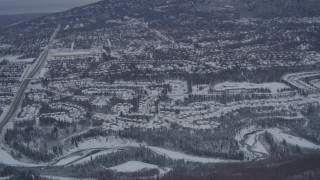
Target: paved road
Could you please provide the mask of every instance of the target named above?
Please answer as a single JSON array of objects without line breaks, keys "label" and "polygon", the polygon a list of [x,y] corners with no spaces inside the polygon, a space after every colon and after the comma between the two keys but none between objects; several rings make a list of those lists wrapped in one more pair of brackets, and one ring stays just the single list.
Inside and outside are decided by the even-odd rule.
[{"label": "paved road", "polygon": [[3,120],[3,121],[0,122],[0,131],[1,131],[3,127],[7,124],[16,113],[23,99],[24,94],[30,82],[34,77],[41,69],[43,65],[44,64],[50,50],[54,40],[56,37],[60,29],[60,24],[51,37],[47,46],[46,47],[40,55],[35,62],[34,67],[34,68],[26,77],[22,82],[15,96],[13,101],[10,106]]}]

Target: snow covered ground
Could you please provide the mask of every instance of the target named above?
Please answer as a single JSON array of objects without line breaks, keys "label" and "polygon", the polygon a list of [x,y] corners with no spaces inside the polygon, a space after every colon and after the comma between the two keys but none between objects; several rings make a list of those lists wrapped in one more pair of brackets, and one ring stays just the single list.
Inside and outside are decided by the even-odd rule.
[{"label": "snow covered ground", "polygon": [[257,141],[255,145],[253,146],[252,150],[254,150],[256,152],[264,153],[265,154],[269,154],[267,150],[265,148],[260,141]]},{"label": "snow covered ground", "polygon": [[21,162],[15,159],[6,151],[0,147],[0,164],[10,165],[14,166],[18,166],[33,167],[41,166],[43,165],[37,164],[30,164]]},{"label": "snow covered ground", "polygon": [[120,150],[111,149],[109,150],[107,150],[99,152],[90,156],[84,158],[80,160],[73,163],[71,164],[81,164],[89,162],[91,159],[95,159],[97,157],[103,155],[107,155],[118,151]]},{"label": "snow covered ground", "polygon": [[256,84],[257,83],[239,82],[231,82],[227,81],[222,83],[221,83],[214,86],[213,89],[218,91],[236,89],[252,89],[263,88],[270,89],[272,93],[277,93],[277,89],[278,90],[285,88],[291,88],[283,83],[275,82]]},{"label": "snow covered ground", "polygon": [[262,143],[260,142],[259,137],[261,135],[266,132],[267,132],[271,133],[275,140],[280,143],[284,140],[289,144],[293,145],[297,145],[302,148],[315,149],[320,149],[320,146],[309,141],[305,139],[292,135],[289,134],[282,130],[278,128],[274,128],[262,129],[254,126],[250,126],[240,131],[235,137],[235,138],[239,143],[240,149],[245,153],[246,157],[249,157],[249,159],[262,159],[268,156],[270,154],[269,153]]},{"label": "snow covered ground", "polygon": [[0,61],[7,60],[9,62],[15,63],[22,62],[27,63],[31,63],[33,62],[35,58],[19,59],[20,56],[18,55],[14,55],[16,56],[8,56],[0,57]]},{"label": "snow covered ground", "polygon": [[56,166],[62,166],[74,164],[82,164],[90,161],[90,160],[102,155],[106,155],[118,151],[117,149],[89,149],[85,150],[80,150],[76,152],[71,153],[67,155],[65,155],[65,157],[60,158],[57,162],[52,165]]},{"label": "snow covered ground", "polygon": [[7,113],[9,109],[10,106],[9,105],[7,106],[2,106],[1,108],[3,111],[1,115],[0,116],[0,122],[1,122]]},{"label": "snow covered ground", "polygon": [[[78,147],[77,148],[67,149],[64,153],[64,154],[66,158],[62,160],[64,161],[59,160],[57,165],[65,165],[71,163],[75,163],[77,164],[86,162],[86,161],[91,159],[91,157],[85,155],[88,154],[83,152],[86,150],[103,149],[105,150],[91,155],[93,159],[94,158],[100,155],[105,154],[111,153],[126,147],[139,147],[143,145],[132,140],[119,138],[112,136],[111,136],[107,138],[100,137],[91,139],[87,139],[83,141],[78,143]],[[75,157],[70,155],[73,154],[79,154]],[[67,139],[63,139],[62,142],[63,142]]]},{"label": "snow covered ground", "polygon": [[245,141],[246,144],[251,147],[251,150],[258,153],[269,154],[268,152],[259,140],[259,138],[258,140],[259,136],[265,131],[258,131],[254,133],[247,136],[247,139]]},{"label": "snow covered ground", "polygon": [[284,140],[289,144],[296,145],[297,145],[302,148],[316,149],[320,149],[320,146],[313,143],[305,139],[295,136],[286,133],[282,130],[277,128],[273,128],[265,130],[272,134],[275,138],[277,140],[281,142]]},{"label": "snow covered ground", "polygon": [[121,164],[120,165],[109,168],[109,169],[114,170],[118,172],[135,172],[139,171],[144,170],[158,169],[160,173],[160,175],[164,175],[165,174],[171,170],[170,168],[160,168],[159,166],[142,162],[138,161],[128,161],[128,162]]},{"label": "snow covered ground", "polygon": [[246,144],[250,146],[253,146],[255,144],[256,138],[256,134],[255,133],[253,134],[248,135],[247,139],[245,141]]},{"label": "snow covered ground", "polygon": [[47,67],[43,68],[42,68],[38,75],[38,78],[45,78],[45,74],[49,71],[49,68],[45,68]]},{"label": "snow covered ground", "polygon": [[242,130],[238,133],[237,134],[235,137],[235,140],[239,141],[243,139],[241,138],[245,137],[243,136],[258,129],[256,126],[251,126],[247,127],[243,129],[240,129]]},{"label": "snow covered ground", "polygon": [[196,156],[190,155],[175,151],[162,148],[161,147],[147,146],[148,148],[157,153],[161,155],[163,155],[174,160],[182,160],[190,162],[210,163],[217,163],[230,162],[234,162],[236,161],[230,160],[225,160],[217,158],[203,157]]},{"label": "snow covered ground", "polygon": [[62,166],[67,165],[75,161],[76,161],[82,157],[82,154],[78,154],[73,156],[71,156],[60,160],[54,165],[57,166]]},{"label": "snow covered ground", "polygon": [[179,80],[166,80],[165,82],[166,84],[170,84],[171,88],[171,92],[168,93],[169,97],[173,99],[174,100],[180,100],[178,99],[182,100],[186,97],[187,97],[188,88],[187,83],[187,82]]},{"label": "snow covered ground", "polygon": [[140,145],[140,144],[134,141],[126,139],[124,139],[113,137],[104,138],[100,137],[101,138],[89,139],[79,143],[78,146],[79,147],[70,151],[74,151],[81,150],[91,148],[121,148],[131,146],[135,147],[139,147]]},{"label": "snow covered ground", "polygon": [[[98,156],[112,153],[118,151],[122,148],[129,147],[129,146],[134,147],[138,147],[141,145],[138,143],[130,140],[117,138],[113,137],[107,138],[99,138],[86,140],[78,144],[78,148],[69,149],[68,151],[65,151],[65,158],[61,158],[54,163],[55,166],[62,166],[72,164],[79,164],[84,163],[88,161],[92,158],[93,159]],[[15,159],[6,151],[0,147],[0,164],[12,165],[17,166],[25,166],[30,167],[45,166],[49,164],[34,164],[24,163],[19,161]],[[97,153],[92,153],[93,151],[97,151]]]},{"label": "snow covered ground", "polygon": [[11,176],[6,176],[8,177],[0,177],[0,180],[7,180],[11,178]]},{"label": "snow covered ground", "polygon": [[237,134],[235,138],[239,143],[240,149],[244,152],[245,156],[245,159],[251,160],[254,159],[258,160],[266,158],[269,154],[269,153],[260,141],[259,138],[259,136],[265,131],[260,130],[256,127],[255,126],[251,126],[239,131],[241,132]]}]

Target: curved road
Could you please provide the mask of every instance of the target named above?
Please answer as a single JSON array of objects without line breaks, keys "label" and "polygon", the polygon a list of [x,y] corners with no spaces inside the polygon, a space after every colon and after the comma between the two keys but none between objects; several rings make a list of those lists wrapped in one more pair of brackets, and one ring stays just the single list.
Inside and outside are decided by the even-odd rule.
[{"label": "curved road", "polygon": [[43,65],[44,64],[50,50],[54,40],[56,37],[60,29],[60,24],[51,37],[47,46],[46,47],[40,55],[35,62],[34,67],[34,69],[28,74],[24,80],[22,80],[21,84],[15,96],[13,101],[10,106],[4,118],[0,123],[0,131],[1,131],[3,127],[7,124],[16,113],[21,103],[25,92],[31,80],[41,69]]}]

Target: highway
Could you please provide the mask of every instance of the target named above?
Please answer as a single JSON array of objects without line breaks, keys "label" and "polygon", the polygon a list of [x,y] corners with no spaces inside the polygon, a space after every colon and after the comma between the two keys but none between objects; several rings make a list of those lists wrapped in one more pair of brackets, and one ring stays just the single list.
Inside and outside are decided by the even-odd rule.
[{"label": "highway", "polygon": [[28,86],[31,81],[39,71],[40,71],[44,64],[51,48],[54,40],[56,37],[60,29],[60,24],[51,37],[47,46],[46,47],[39,56],[34,63],[33,70],[27,74],[25,78],[23,79],[17,92],[12,103],[10,105],[9,109],[5,115],[3,120],[0,123],[0,132],[4,126],[13,118],[20,106],[24,97],[25,91],[26,91]]}]

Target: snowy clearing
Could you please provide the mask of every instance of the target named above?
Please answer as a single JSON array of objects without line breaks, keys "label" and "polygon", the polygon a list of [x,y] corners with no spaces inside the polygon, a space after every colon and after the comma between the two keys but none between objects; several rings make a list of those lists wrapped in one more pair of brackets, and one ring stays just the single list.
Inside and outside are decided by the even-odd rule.
[{"label": "snowy clearing", "polygon": [[19,59],[20,57],[20,55],[16,55],[14,56],[8,56],[0,57],[0,61],[7,60],[8,62],[15,63],[23,62],[24,63],[32,63],[35,59],[35,58]]},{"label": "snowy clearing", "polygon": [[159,168],[159,166],[142,162],[138,161],[128,161],[128,162],[121,164],[120,165],[109,168],[109,169],[114,170],[118,172],[135,172],[139,171],[144,170],[158,169],[160,173],[160,175],[164,175],[165,174],[171,170],[170,168]]},{"label": "snowy clearing", "polygon": [[120,150],[116,150],[112,149],[113,150],[107,150],[99,152],[90,156],[84,158],[73,163],[71,164],[83,164],[88,162],[92,159],[94,159],[99,156],[103,155],[107,155],[118,151]]},{"label": "snowy clearing", "polygon": [[191,162],[209,163],[215,163],[232,162],[237,162],[234,160],[225,160],[217,158],[204,157],[194,156],[186,154],[179,152],[166,149],[158,147],[151,146],[147,146],[148,148],[157,153],[161,155],[164,155],[168,157],[169,158],[176,160],[183,160]]},{"label": "snowy clearing", "polygon": [[256,134],[255,133],[250,135],[249,135],[245,142],[247,145],[252,146],[255,144],[256,140]]},{"label": "snowy clearing", "polygon": [[267,131],[273,135],[277,140],[281,142],[281,141],[285,140],[288,143],[293,145],[297,145],[302,148],[316,149],[320,149],[320,146],[313,143],[305,139],[295,136],[288,134],[284,132],[281,129],[275,128],[265,130]]},{"label": "snowy clearing", "polygon": [[272,93],[277,93],[277,90],[285,88],[291,88],[283,83],[274,82],[257,84],[256,83],[240,82],[231,82],[227,81],[222,83],[221,83],[214,86],[213,89],[219,91],[237,89],[254,89],[263,88],[270,89]]},{"label": "snowy clearing", "polygon": [[113,149],[126,147],[130,146],[135,147],[139,147],[141,144],[131,140],[118,138],[114,137],[110,137],[106,138],[99,137],[99,138],[84,140],[84,141],[79,143],[78,146],[78,148],[70,149],[69,152],[73,152],[90,148],[90,149],[97,148],[113,148]]},{"label": "snowy clearing", "polygon": [[267,154],[269,155],[269,153],[265,148],[260,141],[257,141],[252,148],[252,152],[253,151],[260,153]]},{"label": "snowy clearing", "polygon": [[81,150],[67,154],[53,162],[52,165],[57,166],[62,166],[74,164],[82,164],[88,162],[98,156],[102,155],[106,155],[118,151],[118,149],[98,149],[92,148],[94,149],[89,149]]},{"label": "snowy clearing", "polygon": [[49,71],[49,68],[42,68],[40,72],[39,73],[38,78],[45,78],[45,74]]},{"label": "snowy clearing", "polygon": [[85,140],[79,143],[77,148],[68,149],[64,151],[64,156],[60,158],[55,162],[52,164],[56,166],[61,166],[73,164],[79,164],[87,162],[92,158],[92,159],[100,155],[104,155],[121,150],[126,147],[138,147],[141,145],[140,144],[136,142],[131,140],[118,138],[114,137],[102,138],[104,137],[100,137],[98,138]]},{"label": "snowy clearing", "polygon": [[80,154],[72,156],[71,156],[64,159],[58,161],[55,165],[55,166],[59,166],[68,165],[68,164],[73,162],[81,158],[83,156]]},{"label": "snowy clearing", "polygon": [[0,149],[0,164],[10,165],[17,166],[34,167],[43,166],[39,164],[29,164],[21,162],[15,159],[10,155],[12,154],[10,154],[1,148]]}]

